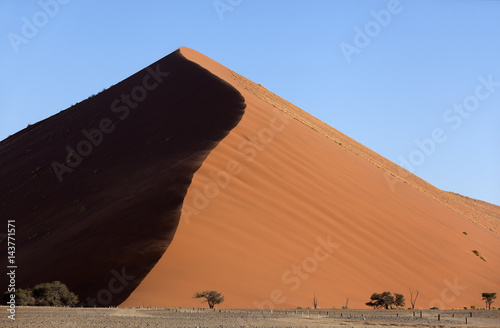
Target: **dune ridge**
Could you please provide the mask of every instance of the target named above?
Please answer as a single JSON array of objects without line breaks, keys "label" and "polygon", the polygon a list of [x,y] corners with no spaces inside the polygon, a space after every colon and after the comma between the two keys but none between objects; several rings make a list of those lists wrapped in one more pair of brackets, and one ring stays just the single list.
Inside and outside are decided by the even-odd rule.
[{"label": "dune ridge", "polygon": [[[220,306],[227,308],[270,307],[281,308],[308,307],[315,292],[321,307],[343,306],[349,297],[349,307],[362,308],[372,293],[387,290],[404,294],[409,305],[409,289],[420,291],[417,307],[425,308],[433,306],[448,308],[481,304],[480,292],[500,288],[499,270],[500,266],[498,223],[499,207],[441,191],[260,86],[191,49],[181,47],[181,54],[228,82],[242,94],[247,104],[245,114],[240,122],[210,154],[195,174],[184,201],[181,218],[176,235],[162,258],[137,288],[121,306],[198,307],[202,304],[191,296],[196,290],[214,289],[223,293],[227,300]],[[488,261],[484,262],[472,253],[473,248],[479,250]]]},{"label": "dune ridge", "polygon": [[[110,88],[53,116],[27,128],[0,142],[0,206],[2,222],[7,226],[7,220],[15,220],[16,232],[16,287],[30,288],[39,283],[60,280],[80,296],[81,306],[107,306],[120,304],[138,285],[164,253],[173,238],[180,218],[182,202],[193,175],[213,148],[223,139],[242,117],[246,105],[242,96],[233,88],[198,65],[186,59],[176,51]],[[0,246],[7,247],[6,236],[0,236]],[[3,251],[0,256],[2,263],[7,264],[7,254]],[[7,287],[7,276],[3,274],[0,282]]]},{"label": "dune ridge", "polygon": [[422,191],[446,206],[468,218],[472,221],[500,234],[500,207],[496,205],[466,197],[456,193],[443,191],[396,164],[332,127],[298,107],[268,90],[264,86],[255,83],[227,68],[223,68],[214,61],[207,57],[203,58],[185,48],[184,52],[188,52],[193,59],[208,62],[211,69],[215,74],[220,76],[237,88],[250,92],[255,96],[278,108],[300,122],[349,150],[371,162],[387,172],[386,179],[391,189],[396,189],[399,183],[407,183]]}]

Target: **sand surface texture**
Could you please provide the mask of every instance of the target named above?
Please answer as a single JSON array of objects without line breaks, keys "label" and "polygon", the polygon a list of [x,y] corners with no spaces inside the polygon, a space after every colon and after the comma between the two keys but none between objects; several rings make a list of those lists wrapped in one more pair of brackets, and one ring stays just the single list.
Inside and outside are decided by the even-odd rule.
[{"label": "sand surface texture", "polygon": [[[233,85],[244,96],[247,106],[243,118],[225,139],[212,151],[196,174],[185,198],[178,230],[170,246],[156,266],[121,306],[199,307],[200,301],[191,297],[197,290],[213,289],[222,292],[227,300],[220,307],[239,308],[288,308],[312,306],[314,292],[321,307],[342,306],[348,296],[350,307],[361,308],[373,292],[391,291],[405,294],[409,306],[409,288],[420,291],[417,306],[448,308],[482,304],[481,293],[488,290],[495,291],[500,288],[500,238],[497,232],[499,210],[497,206],[467,199],[435,188],[256,84],[191,49],[181,48],[182,54]],[[478,249],[487,262],[472,253],[473,249]]]}]

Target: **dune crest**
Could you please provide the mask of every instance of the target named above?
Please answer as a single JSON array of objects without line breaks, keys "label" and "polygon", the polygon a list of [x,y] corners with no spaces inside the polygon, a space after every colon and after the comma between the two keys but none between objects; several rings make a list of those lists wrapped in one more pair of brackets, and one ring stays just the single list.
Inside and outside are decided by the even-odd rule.
[{"label": "dune crest", "polygon": [[[183,200],[194,173],[209,153],[241,119],[246,105],[241,94],[228,84],[193,62],[187,60],[176,51],[105,91],[27,128],[0,142],[0,174],[2,181],[0,192],[2,219],[6,228],[8,220],[16,220],[16,263],[18,267],[16,281],[18,288],[29,288],[39,283],[60,280],[79,296],[84,306],[108,306],[122,303],[158,261],[172,240],[178,225]],[[7,263],[7,253],[1,252],[2,263]],[[2,285],[7,286],[7,275],[1,277]],[[6,247],[6,241],[2,236],[1,245]]]}]

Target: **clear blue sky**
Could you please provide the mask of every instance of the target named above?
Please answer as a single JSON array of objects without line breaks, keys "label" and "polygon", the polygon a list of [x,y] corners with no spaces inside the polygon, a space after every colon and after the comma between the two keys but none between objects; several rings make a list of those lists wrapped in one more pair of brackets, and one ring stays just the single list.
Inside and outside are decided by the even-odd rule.
[{"label": "clear blue sky", "polygon": [[[38,1],[3,0],[0,5],[0,140],[27,126],[56,113],[118,82],[182,46],[193,48],[269,89],[398,164],[404,159],[412,165],[414,173],[440,188],[500,205],[500,1],[447,0],[395,1],[356,0],[290,1],[239,0],[109,1],[46,0]],[[414,141],[432,138],[435,129],[445,135],[425,144],[427,153],[422,152]]]}]

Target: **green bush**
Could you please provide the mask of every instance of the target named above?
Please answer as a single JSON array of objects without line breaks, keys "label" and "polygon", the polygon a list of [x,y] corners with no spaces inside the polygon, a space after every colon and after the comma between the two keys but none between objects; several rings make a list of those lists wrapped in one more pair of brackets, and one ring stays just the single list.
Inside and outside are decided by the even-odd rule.
[{"label": "green bush", "polygon": [[[15,295],[15,299],[16,305],[24,306],[28,306],[35,305],[35,299],[32,294],[31,291],[22,289],[16,289],[14,293]],[[10,294],[14,294],[11,292],[5,292],[3,298],[5,302],[8,302],[11,298]]]},{"label": "green bush", "polygon": [[[14,293],[15,295],[15,301],[17,305],[26,306],[75,306],[78,302],[78,296],[68,290],[67,286],[59,281],[55,281],[51,283],[44,283],[36,285],[32,290],[17,289]],[[5,302],[10,301],[12,292],[5,292],[3,298]]]},{"label": "green bush", "polygon": [[55,281],[51,283],[44,283],[36,285],[32,290],[32,294],[35,299],[35,305],[44,306],[75,306],[78,302],[78,296],[71,292],[69,290],[66,285],[59,281]]}]

